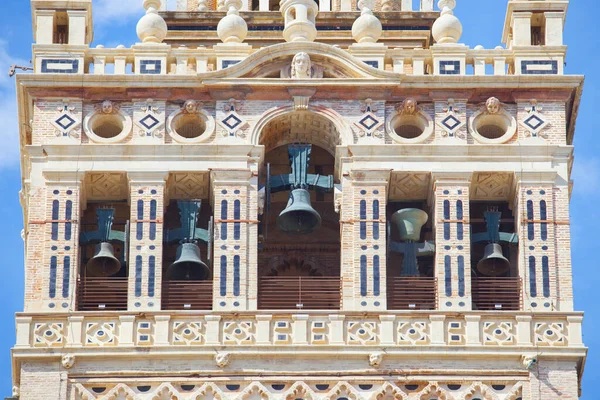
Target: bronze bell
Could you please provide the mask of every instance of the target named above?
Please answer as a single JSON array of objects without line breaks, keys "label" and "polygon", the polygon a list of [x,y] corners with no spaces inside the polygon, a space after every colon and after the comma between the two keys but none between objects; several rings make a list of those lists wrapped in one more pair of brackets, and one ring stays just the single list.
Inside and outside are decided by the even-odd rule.
[{"label": "bronze bell", "polygon": [[176,260],[168,267],[167,274],[168,280],[205,280],[210,276],[210,271],[208,267],[201,259],[201,255],[199,247],[194,243],[184,243],[177,247]]},{"label": "bronze bell", "polygon": [[113,246],[107,242],[102,242],[95,246],[94,256],[90,259],[86,265],[87,275],[94,277],[107,277],[116,274],[121,268],[121,263],[115,256]]},{"label": "bronze bell", "polygon": [[321,223],[321,218],[318,212],[311,207],[310,194],[306,189],[295,189],[290,192],[288,203],[286,207],[279,215],[277,219],[277,226],[279,230],[285,233],[293,235],[304,235],[312,233],[320,227]]},{"label": "bronze bell", "polygon": [[507,272],[510,267],[510,261],[503,256],[501,244],[495,243],[490,243],[485,248],[483,258],[478,262],[477,267],[478,271],[487,276],[498,276]]}]

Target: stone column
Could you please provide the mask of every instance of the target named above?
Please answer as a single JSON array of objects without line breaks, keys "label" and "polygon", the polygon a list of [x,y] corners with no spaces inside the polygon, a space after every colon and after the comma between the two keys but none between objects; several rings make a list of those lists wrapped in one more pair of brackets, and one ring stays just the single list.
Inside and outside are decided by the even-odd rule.
[{"label": "stone column", "polygon": [[69,32],[68,45],[82,45],[86,44],[87,34],[86,36],[87,24],[87,18],[88,12],[85,10],[67,10],[68,17],[69,21]]},{"label": "stone column", "polygon": [[79,231],[81,184],[83,175],[75,172],[46,172],[44,176],[46,180],[45,186],[34,186],[29,189],[28,225],[25,282],[25,311],[49,311],[62,312],[75,310],[76,306],[75,300],[79,253]]},{"label": "stone column", "polygon": [[432,173],[433,187],[433,227],[435,234],[436,255],[435,260],[435,277],[437,277],[437,289],[438,309],[443,310],[465,311],[471,309],[471,273],[469,207],[471,173]]},{"label": "stone column", "polygon": [[36,25],[35,40],[36,44],[52,44],[54,39],[54,28],[55,10],[35,10],[36,21]]},{"label": "stone column", "polygon": [[[525,310],[540,311],[552,311],[558,309],[562,311],[569,311],[573,309],[571,278],[570,240],[568,187],[558,188],[554,186],[555,172],[545,174],[535,173],[518,173],[515,195],[516,225],[519,236],[519,273],[523,282],[523,305]],[[559,297],[563,299],[563,304],[559,304]],[[556,245],[562,243],[561,247]]]},{"label": "stone column", "polygon": [[364,311],[378,311],[386,309],[386,221],[387,187],[390,175],[390,170],[353,170],[349,179],[344,177],[342,184],[342,203],[340,219],[341,225],[341,240],[342,256],[341,275],[343,282],[342,310],[347,311],[359,310]]},{"label": "stone column", "polygon": [[513,46],[531,46],[532,42],[531,33],[531,19],[533,14],[530,12],[515,12],[512,16],[511,22],[512,28]]},{"label": "stone column", "polygon": [[563,46],[563,38],[564,22],[565,14],[562,12],[543,12],[546,20],[545,33],[545,46]]},{"label": "stone column", "polygon": [[163,221],[166,180],[168,176],[167,172],[162,171],[158,172],[128,172],[130,195],[130,223],[128,269],[128,310],[143,311],[153,311],[161,309],[163,234]]},{"label": "stone column", "polygon": [[258,178],[249,170],[212,170],[211,175],[211,184],[215,226],[213,260],[213,310],[226,311],[257,310],[257,251],[258,229],[257,203],[258,199]]}]

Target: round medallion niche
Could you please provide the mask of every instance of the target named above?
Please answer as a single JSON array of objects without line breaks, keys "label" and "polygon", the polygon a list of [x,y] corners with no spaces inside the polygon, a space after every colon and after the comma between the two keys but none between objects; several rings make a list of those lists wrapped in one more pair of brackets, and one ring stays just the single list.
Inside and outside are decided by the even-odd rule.
[{"label": "round medallion niche", "polygon": [[202,142],[211,137],[215,129],[215,122],[213,117],[209,115],[206,111],[200,108],[199,104],[194,101],[186,101],[180,110],[170,115],[167,122],[167,132],[175,142],[182,143],[197,143]]},{"label": "round medallion niche", "polygon": [[420,108],[414,99],[406,99],[397,109],[397,110],[387,122],[387,131],[394,141],[405,144],[417,143],[421,143],[427,140],[432,134],[434,129],[431,117]]},{"label": "round medallion niche", "polygon": [[105,101],[96,106],[96,110],[85,117],[83,127],[86,134],[91,141],[97,143],[116,143],[122,141],[131,133],[132,127],[132,119],[121,111],[120,106],[110,101]]},{"label": "round medallion niche", "polygon": [[492,97],[486,101],[486,105],[479,111],[472,115],[469,121],[469,130],[475,141],[484,144],[502,144],[508,142],[515,134],[517,130],[517,126],[516,119],[504,109],[498,99]]}]

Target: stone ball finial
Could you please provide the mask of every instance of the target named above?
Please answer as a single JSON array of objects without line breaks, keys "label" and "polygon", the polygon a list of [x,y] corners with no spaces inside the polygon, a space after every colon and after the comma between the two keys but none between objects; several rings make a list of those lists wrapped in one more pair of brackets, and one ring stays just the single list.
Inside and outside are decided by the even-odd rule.
[{"label": "stone ball finial", "polygon": [[382,34],[382,25],[379,19],[373,14],[372,10],[374,6],[373,0],[359,0],[358,5],[361,10],[361,16],[358,17],[353,24],[352,29],[352,35],[354,40],[358,43],[376,43],[380,38]]},{"label": "stone ball finial", "polygon": [[457,43],[462,34],[462,25],[459,19],[454,14],[452,10],[456,7],[456,0],[439,0],[438,5],[441,11],[441,15],[434,23],[432,29],[432,34],[437,44],[450,44]]},{"label": "stone ball finial", "polygon": [[227,15],[218,22],[217,31],[219,37],[223,43],[242,43],[246,38],[248,30],[247,24],[243,18],[239,14],[239,10],[242,6],[242,0],[225,0],[225,6],[227,9]]},{"label": "stone ball finial", "polygon": [[146,10],[146,14],[140,19],[137,25],[136,30],[138,36],[143,43],[161,43],[166,38],[168,29],[167,25],[164,19],[159,15],[157,10],[160,8],[160,0],[145,0],[143,5]]}]

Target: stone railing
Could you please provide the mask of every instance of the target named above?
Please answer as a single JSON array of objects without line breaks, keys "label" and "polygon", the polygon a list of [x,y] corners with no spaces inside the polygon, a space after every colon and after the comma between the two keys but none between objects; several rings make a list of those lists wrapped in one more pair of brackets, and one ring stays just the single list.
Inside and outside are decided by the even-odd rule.
[{"label": "stone railing", "polygon": [[[121,47],[110,49],[102,47],[90,48],[86,46],[70,46],[67,51],[63,45],[34,45],[35,73],[117,75],[133,74],[142,75],[195,75],[226,68],[242,61],[247,56],[241,53],[231,58],[231,53],[220,53],[220,49],[207,47],[193,49],[185,47],[175,48],[168,46],[151,47],[137,46],[130,48]],[[479,48],[471,49],[467,46],[434,46],[428,49],[388,49],[383,56],[383,63],[367,57],[357,56],[365,63],[380,69],[408,75],[443,75],[456,76],[473,75],[477,76],[494,75],[562,75],[566,48],[562,47],[543,47],[523,49],[487,49]],[[252,52],[261,51],[255,48]]]},{"label": "stone railing", "polygon": [[66,315],[17,314],[17,349],[38,348],[83,348],[145,346],[234,346],[265,345],[294,346],[303,345],[326,346],[456,346],[510,347],[519,348],[534,346],[547,348],[563,347],[582,348],[582,313],[543,313],[537,314],[515,313],[471,313],[461,314],[413,312],[370,315],[366,314],[330,314],[326,313],[294,314],[242,313],[238,314],[158,313],[135,314],[131,313],[80,313]]},{"label": "stone railing", "polygon": [[[417,11],[426,12],[430,12],[434,11],[434,0],[397,0],[396,2],[388,1],[390,7],[388,11],[395,11],[412,12]],[[193,1],[183,0],[161,0],[161,11],[198,11],[200,5],[201,9],[208,2],[205,0],[197,0]],[[339,5],[340,11],[354,11],[357,7],[357,0],[342,0]],[[322,0],[318,2],[320,12],[332,11],[334,9],[332,0]],[[258,11],[279,11],[278,8],[275,10],[270,10],[270,0],[258,0]],[[242,10],[247,10],[249,5],[247,1],[243,5]],[[386,2],[382,1],[382,7],[386,7]],[[279,6],[279,1],[275,3]]]}]

